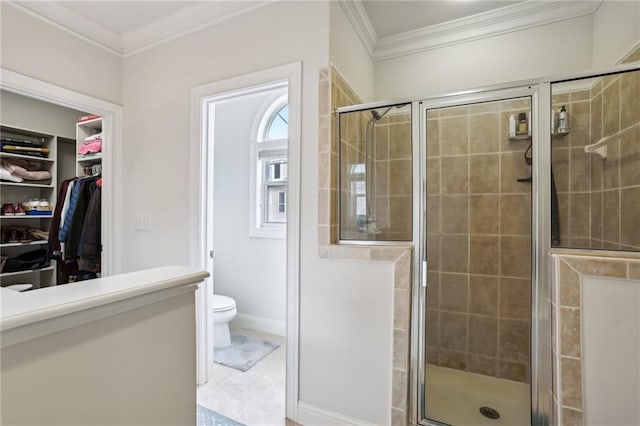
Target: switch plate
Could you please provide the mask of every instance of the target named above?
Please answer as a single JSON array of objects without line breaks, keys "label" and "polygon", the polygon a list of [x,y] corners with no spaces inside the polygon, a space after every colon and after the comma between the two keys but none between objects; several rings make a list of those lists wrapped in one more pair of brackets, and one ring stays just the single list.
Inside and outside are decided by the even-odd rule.
[{"label": "switch plate", "polygon": [[135,230],[144,231],[152,231],[151,216],[149,215],[136,215],[135,218],[134,228]]}]

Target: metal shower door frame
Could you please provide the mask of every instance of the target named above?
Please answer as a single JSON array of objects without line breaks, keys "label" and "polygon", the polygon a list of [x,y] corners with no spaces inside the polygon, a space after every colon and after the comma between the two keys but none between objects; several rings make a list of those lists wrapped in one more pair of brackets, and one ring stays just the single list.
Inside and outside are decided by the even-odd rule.
[{"label": "metal shower door frame", "polygon": [[548,222],[550,182],[549,176],[550,130],[550,115],[544,112],[551,103],[550,82],[481,90],[413,102],[413,168],[420,173],[414,173],[414,274],[412,298],[412,317],[409,404],[411,424],[427,426],[442,424],[426,418],[425,393],[426,329],[425,331],[427,271],[426,253],[427,195],[427,110],[524,97],[531,97],[531,115],[530,124],[533,149],[532,183],[531,274],[532,289],[531,344],[531,425],[548,425],[551,414],[551,358],[544,363],[543,358],[550,349],[551,339],[550,332],[550,280],[541,278],[548,271],[545,247],[549,247]]}]

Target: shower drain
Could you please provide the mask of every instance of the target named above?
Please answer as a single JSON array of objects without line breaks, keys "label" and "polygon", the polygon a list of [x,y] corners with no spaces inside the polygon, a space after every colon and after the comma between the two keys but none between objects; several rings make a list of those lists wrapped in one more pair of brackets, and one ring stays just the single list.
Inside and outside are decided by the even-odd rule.
[{"label": "shower drain", "polygon": [[498,411],[490,407],[484,406],[479,409],[479,410],[482,415],[490,419],[496,419],[500,418],[500,415]]}]

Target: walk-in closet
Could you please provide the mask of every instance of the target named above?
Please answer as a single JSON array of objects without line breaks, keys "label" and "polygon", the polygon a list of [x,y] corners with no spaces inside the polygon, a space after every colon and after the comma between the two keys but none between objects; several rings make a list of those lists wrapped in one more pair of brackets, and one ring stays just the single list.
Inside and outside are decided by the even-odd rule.
[{"label": "walk-in closet", "polygon": [[1,107],[0,192],[1,206],[0,279],[1,285],[19,291],[26,291],[95,278],[101,275],[102,231],[102,118],[85,111],[78,111],[2,90],[0,94]]}]

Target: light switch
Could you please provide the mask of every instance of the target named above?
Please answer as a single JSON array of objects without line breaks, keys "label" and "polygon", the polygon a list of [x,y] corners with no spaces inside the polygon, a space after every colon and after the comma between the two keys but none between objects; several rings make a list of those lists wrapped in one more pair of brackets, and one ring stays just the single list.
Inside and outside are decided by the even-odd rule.
[{"label": "light switch", "polygon": [[152,231],[151,216],[149,215],[136,215],[135,218],[134,228],[135,230],[146,231]]}]

